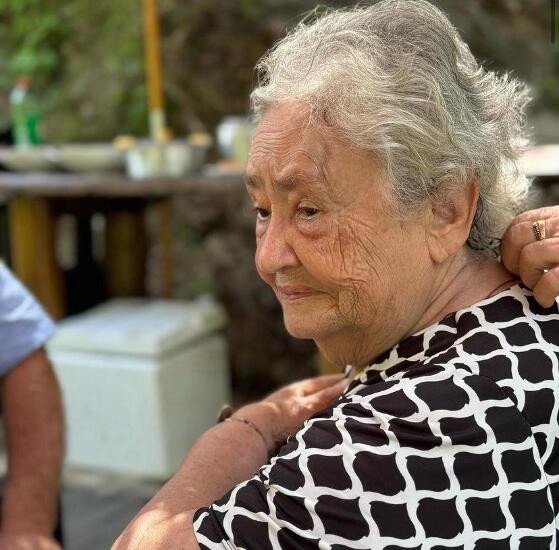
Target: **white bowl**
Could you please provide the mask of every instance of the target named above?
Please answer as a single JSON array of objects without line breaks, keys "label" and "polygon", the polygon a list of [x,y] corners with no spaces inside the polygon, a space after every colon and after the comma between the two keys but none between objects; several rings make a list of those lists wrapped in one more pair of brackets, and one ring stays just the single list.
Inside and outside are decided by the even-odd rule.
[{"label": "white bowl", "polygon": [[55,153],[55,160],[57,165],[67,170],[79,172],[120,171],[124,169],[125,163],[125,152],[109,143],[98,143],[96,144],[66,144],[57,147]]},{"label": "white bowl", "polygon": [[55,158],[55,149],[51,146],[31,146],[27,147],[0,147],[0,163],[10,170],[19,171],[50,171],[56,169]]},{"label": "white bowl", "polygon": [[135,179],[158,177],[180,177],[196,171],[203,163],[205,150],[201,151],[198,147],[191,146],[187,141],[179,140],[159,143],[151,141],[140,142],[126,151],[126,163],[128,176]]}]

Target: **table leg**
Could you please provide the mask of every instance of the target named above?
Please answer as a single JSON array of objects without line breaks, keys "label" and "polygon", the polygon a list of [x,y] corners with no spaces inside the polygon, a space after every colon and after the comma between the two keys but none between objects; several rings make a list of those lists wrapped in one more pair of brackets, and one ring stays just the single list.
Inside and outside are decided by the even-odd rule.
[{"label": "table leg", "polygon": [[162,283],[162,293],[164,298],[171,298],[173,295],[173,276],[174,266],[172,244],[172,199],[168,198],[158,202],[156,206],[157,210],[158,224],[158,247],[160,252]]},{"label": "table leg", "polygon": [[8,217],[11,264],[14,272],[38,299],[53,318],[58,319],[64,317],[65,307],[62,273],[55,256],[55,224],[48,199],[32,197],[18,197],[11,200],[8,205]]},{"label": "table leg", "polygon": [[142,296],[144,292],[144,281],[146,250],[146,238],[143,209],[143,210],[110,212],[106,216],[106,267],[107,287],[110,296]]}]

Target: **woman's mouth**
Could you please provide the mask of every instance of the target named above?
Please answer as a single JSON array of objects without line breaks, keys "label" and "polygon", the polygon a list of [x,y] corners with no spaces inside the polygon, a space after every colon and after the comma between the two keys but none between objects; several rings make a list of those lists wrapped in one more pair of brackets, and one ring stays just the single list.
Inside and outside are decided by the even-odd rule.
[{"label": "woman's mouth", "polygon": [[313,289],[307,286],[301,285],[284,285],[276,287],[278,295],[281,301],[295,301],[305,297],[307,297],[314,293]]}]

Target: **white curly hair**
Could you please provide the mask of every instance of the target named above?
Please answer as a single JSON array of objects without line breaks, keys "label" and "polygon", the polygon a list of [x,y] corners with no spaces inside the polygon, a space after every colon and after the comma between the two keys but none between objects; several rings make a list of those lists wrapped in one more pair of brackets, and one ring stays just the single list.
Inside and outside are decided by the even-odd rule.
[{"label": "white curly hair", "polygon": [[518,170],[518,158],[528,143],[525,110],[530,98],[528,86],[508,74],[499,75],[482,67],[445,14],[427,0],[381,0],[371,5],[313,12],[272,48],[257,64],[258,84],[251,94],[251,103],[256,122],[270,106],[289,101],[300,101],[308,107],[309,123],[320,122],[333,126],[350,144],[374,153],[389,186],[398,215],[403,219],[428,200],[442,198],[449,185],[464,186],[476,178],[480,191],[477,211],[468,242],[472,248],[485,251],[493,250],[506,226],[525,203],[531,182]]}]

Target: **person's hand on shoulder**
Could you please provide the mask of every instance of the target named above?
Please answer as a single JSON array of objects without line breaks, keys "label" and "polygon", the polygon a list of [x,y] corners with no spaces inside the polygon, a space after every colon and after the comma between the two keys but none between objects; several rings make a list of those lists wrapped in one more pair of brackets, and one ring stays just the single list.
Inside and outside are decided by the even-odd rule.
[{"label": "person's hand on shoulder", "polygon": [[270,454],[291,435],[295,434],[311,416],[328,406],[343,393],[349,382],[342,374],[333,374],[314,377],[293,383],[280,389],[258,402],[246,405],[234,413],[234,417],[245,418],[257,426],[266,440]]},{"label": "person's hand on shoulder", "polygon": [[559,206],[551,206],[528,211],[517,216],[509,226],[503,236],[501,246],[501,256],[504,266],[511,272],[518,275],[526,286],[533,290],[535,299],[544,307],[551,307],[559,293]]}]

